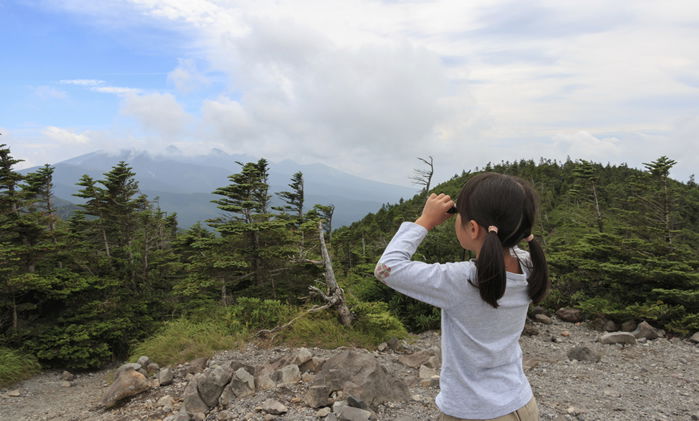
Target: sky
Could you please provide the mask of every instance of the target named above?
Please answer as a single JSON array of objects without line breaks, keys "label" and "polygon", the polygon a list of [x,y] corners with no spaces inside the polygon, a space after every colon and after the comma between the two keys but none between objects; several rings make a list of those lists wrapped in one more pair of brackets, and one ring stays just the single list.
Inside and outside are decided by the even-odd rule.
[{"label": "sky", "polygon": [[0,0],[0,143],[8,144],[14,156],[25,160],[18,168],[56,162],[96,150],[136,149],[160,153],[171,145],[188,154],[203,154],[213,148],[267,158],[273,162],[288,159],[306,164],[320,162],[361,177],[409,186],[415,168],[422,168],[417,157],[434,157],[436,181],[491,162],[525,159],[581,159],[638,167],[665,154],[678,162],[670,176],[685,182],[699,167],[699,3],[694,0],[653,1],[469,0],[254,0]]}]

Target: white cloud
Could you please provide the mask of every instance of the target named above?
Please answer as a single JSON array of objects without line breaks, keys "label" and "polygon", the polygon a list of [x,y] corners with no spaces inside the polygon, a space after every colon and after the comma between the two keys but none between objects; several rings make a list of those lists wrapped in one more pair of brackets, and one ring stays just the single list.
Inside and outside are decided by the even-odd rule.
[{"label": "white cloud", "polygon": [[70,85],[85,86],[95,86],[100,85],[105,83],[105,81],[94,79],[72,79],[70,80],[60,80],[59,83],[64,84]]},{"label": "white cloud", "polygon": [[[678,122],[678,116],[695,116],[699,95],[695,74],[699,74],[699,30],[693,23],[699,20],[699,6],[692,0],[678,0],[671,5],[644,0],[632,4],[593,0],[584,3],[547,0],[524,2],[481,0],[388,1],[360,0],[354,1],[306,0],[297,2],[216,0],[109,0],[110,7],[98,7],[86,0],[68,0],[64,7],[73,12],[134,24],[150,24],[183,30],[192,37],[186,48],[192,56],[181,59],[167,79],[183,94],[205,86],[206,74],[222,72],[230,84],[201,103],[200,135],[210,142],[225,142],[237,151],[310,161],[317,160],[363,175],[395,181],[408,180],[417,156],[433,155],[447,175],[493,160],[547,157],[638,163],[654,159],[661,149],[680,152],[678,167],[686,172],[698,162],[680,151],[696,151],[693,124]],[[98,81],[91,88],[124,95],[123,111],[156,133],[187,137],[188,124],[180,124],[185,113],[175,98],[149,98]],[[139,102],[157,103],[164,108],[153,110]]]},{"label": "white cloud", "polygon": [[190,120],[190,116],[185,111],[172,94],[153,93],[141,95],[129,94],[125,96],[121,106],[121,110],[122,114],[136,119],[146,130],[154,132],[162,137],[175,138],[183,132]]},{"label": "white cloud", "polygon": [[92,87],[89,89],[95,92],[112,94],[121,95],[129,95],[141,93],[141,89],[135,88],[124,87],[112,86],[98,86],[96,87]]},{"label": "white cloud", "polygon": [[70,130],[54,126],[50,126],[45,128],[42,132],[42,134],[52,141],[62,144],[74,144],[85,145],[90,143],[90,137],[84,133],[77,133]]},{"label": "white cloud", "polygon": [[167,77],[169,82],[175,85],[176,89],[181,92],[188,93],[205,86],[209,84],[209,79],[199,70],[195,61],[191,59],[179,59],[177,68],[168,73]]}]

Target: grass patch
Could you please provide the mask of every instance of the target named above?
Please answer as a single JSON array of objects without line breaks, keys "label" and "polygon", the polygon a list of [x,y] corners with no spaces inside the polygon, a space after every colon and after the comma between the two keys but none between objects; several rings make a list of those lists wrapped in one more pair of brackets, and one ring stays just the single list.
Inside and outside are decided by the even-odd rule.
[{"label": "grass patch", "polygon": [[5,387],[30,377],[39,372],[41,367],[35,357],[27,354],[23,354],[18,351],[7,348],[0,347],[0,387]]},{"label": "grass patch", "polygon": [[177,364],[201,357],[208,357],[213,355],[216,351],[235,348],[245,341],[247,335],[247,331],[224,321],[212,320],[206,320],[194,321],[183,318],[165,323],[155,335],[136,346],[131,354],[130,360],[135,361],[140,355],[145,355],[162,366]]}]

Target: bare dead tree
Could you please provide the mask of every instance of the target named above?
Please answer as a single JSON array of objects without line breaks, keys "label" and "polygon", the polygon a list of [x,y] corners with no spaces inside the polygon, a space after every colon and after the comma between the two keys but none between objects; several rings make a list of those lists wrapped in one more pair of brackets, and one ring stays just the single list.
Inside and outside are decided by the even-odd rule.
[{"label": "bare dead tree", "polygon": [[423,158],[419,157],[417,159],[427,165],[428,169],[414,169],[414,174],[411,179],[415,185],[421,186],[422,193],[426,195],[429,191],[434,171],[434,164],[432,156],[428,156],[428,159]]}]

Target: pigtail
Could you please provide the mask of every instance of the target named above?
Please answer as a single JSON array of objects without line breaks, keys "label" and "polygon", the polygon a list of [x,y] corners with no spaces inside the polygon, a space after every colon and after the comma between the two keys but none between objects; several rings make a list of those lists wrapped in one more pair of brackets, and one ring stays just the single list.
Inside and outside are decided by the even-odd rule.
[{"label": "pigtail", "polygon": [[532,267],[528,279],[528,294],[534,304],[540,303],[546,296],[551,286],[550,280],[548,276],[548,269],[546,259],[542,248],[535,238],[529,242],[529,250],[532,263]]},{"label": "pigtail", "polygon": [[506,271],[504,261],[504,256],[503,247],[496,231],[490,231],[486,237],[480,251],[476,264],[479,291],[482,299],[495,308],[499,307],[497,301],[504,295],[506,287]]}]

